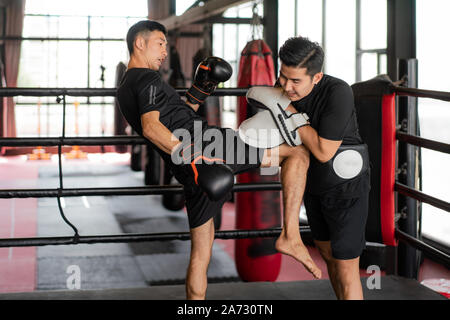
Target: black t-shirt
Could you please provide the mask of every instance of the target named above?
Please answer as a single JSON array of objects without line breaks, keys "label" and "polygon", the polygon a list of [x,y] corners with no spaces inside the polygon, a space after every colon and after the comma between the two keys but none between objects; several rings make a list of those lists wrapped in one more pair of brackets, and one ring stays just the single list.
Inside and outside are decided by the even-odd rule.
[{"label": "black t-shirt", "polygon": [[[364,143],[359,134],[353,95],[351,87],[344,81],[328,75],[324,74],[323,78],[315,86],[309,95],[299,100],[291,103],[298,112],[306,113],[309,117],[311,126],[315,129],[320,137],[330,140],[342,140],[342,145],[352,145]],[[313,170],[309,170],[308,175],[306,189],[305,191],[314,194],[325,194],[328,196],[343,198],[357,197],[362,193],[367,191],[369,187],[368,178],[369,173],[361,175],[342,184],[329,188],[319,188],[313,187],[312,181],[316,182],[314,186],[320,185],[315,178],[313,174]],[[310,161],[310,166],[315,165],[318,161],[311,152]]]},{"label": "black t-shirt", "polygon": [[[201,121],[202,128],[208,123],[201,117],[189,106],[184,102],[173,88],[161,79],[160,73],[147,68],[132,68],[127,70],[121,82],[117,91],[117,96],[121,112],[130,125],[139,135],[143,136],[143,131],[141,121],[141,115],[153,111],[160,111],[159,121],[172,132],[177,129],[182,128],[187,129],[192,135],[194,128],[194,121]],[[170,158],[169,155],[158,148],[150,142],[148,142],[161,156],[167,163]]]},{"label": "black t-shirt", "polygon": [[125,118],[131,126],[139,135],[143,134],[141,122],[141,115],[151,111],[160,111],[159,121],[172,132],[179,128],[184,128],[192,131],[194,126],[194,121],[202,121],[203,124],[207,122],[201,117],[189,106],[184,102],[172,87],[162,80],[160,74],[153,70],[145,68],[133,68],[127,70],[123,78],[117,91],[117,96],[119,103],[120,109]]}]

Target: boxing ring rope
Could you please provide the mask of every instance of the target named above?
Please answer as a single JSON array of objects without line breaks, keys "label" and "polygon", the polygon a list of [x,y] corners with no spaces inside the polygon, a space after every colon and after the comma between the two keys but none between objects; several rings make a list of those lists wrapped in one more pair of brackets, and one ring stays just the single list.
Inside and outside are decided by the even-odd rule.
[{"label": "boxing ring rope", "polygon": [[[0,190],[0,198],[36,198],[55,197],[59,196],[64,197],[101,196],[123,196],[154,195],[166,193],[181,193],[184,188],[180,185],[162,185],[160,186],[132,187],[98,188],[81,188],[49,189],[13,189],[9,190],[5,189]],[[232,191],[235,192],[262,191],[281,191],[281,183],[277,182],[267,182],[265,183],[238,183],[234,185]]]},{"label": "boxing ring rope", "polygon": [[120,136],[113,136],[109,137],[105,136],[97,137],[64,137],[59,138],[55,137],[33,138],[0,138],[0,146],[21,146],[23,147],[28,146],[35,146],[38,144],[41,146],[80,145],[86,146],[99,145],[97,146],[106,145],[123,145],[144,144],[146,143],[145,139],[139,136],[132,136],[122,135]]},{"label": "boxing ring rope", "polygon": [[[77,145],[117,145],[140,144],[146,144],[145,139],[139,136],[118,135],[118,136],[107,137],[103,136],[99,137],[64,137],[59,138],[55,137],[27,138],[0,138],[0,145],[5,146],[35,146],[38,144],[42,146]],[[432,150],[446,153],[450,153],[450,145],[448,144],[423,138],[397,131],[396,136],[397,140],[405,142],[419,147],[423,147]]]},{"label": "boxing ring rope", "polygon": [[[75,237],[71,236],[61,237],[48,237],[26,238],[0,239],[0,247],[17,247],[34,246],[57,245],[84,244],[107,243],[140,242],[165,241],[171,241],[176,240],[185,241],[190,240],[190,232],[173,232],[171,233],[132,233],[126,234],[104,235],[81,236]],[[224,230],[215,232],[215,239],[244,239],[266,237],[278,237],[281,232],[281,228],[272,228],[274,229],[254,230]],[[302,235],[311,231],[308,226],[300,226],[299,228]]]},{"label": "boxing ring rope", "polygon": [[413,135],[412,135],[397,131],[396,136],[397,140],[405,142],[419,147],[423,147],[428,149],[445,153],[450,153],[450,145],[448,144],[423,138]]},{"label": "boxing ring rope", "polygon": [[[66,96],[83,97],[104,96],[115,96],[117,89],[63,88],[0,88],[0,96],[56,96],[58,103],[63,102],[63,131],[61,137],[34,138],[0,138],[0,146],[58,146],[60,188],[54,189],[22,189],[0,190],[0,198],[28,198],[57,197],[59,210],[63,219],[75,232],[74,236],[58,237],[14,238],[0,239],[0,247],[38,246],[51,245],[62,245],[84,243],[106,243],[152,241],[190,240],[190,232],[182,233],[125,234],[80,236],[77,229],[67,220],[62,209],[60,201],[61,197],[132,195],[143,195],[160,194],[168,192],[180,193],[184,188],[180,185],[173,185],[141,187],[111,188],[89,188],[67,189],[63,188],[63,179],[61,158],[62,154],[61,149],[62,145],[113,145],[146,144],[145,139],[138,136],[84,137],[65,137],[65,124]],[[450,255],[430,246],[422,241],[407,234],[396,228],[394,233],[398,239],[420,250],[426,251],[441,261],[445,266],[450,267]],[[216,231],[215,235],[216,239],[238,239],[264,237],[276,237],[282,232],[280,228],[261,230],[238,230]],[[450,203],[427,195],[417,190],[396,182],[394,186],[394,190],[404,195],[439,208],[446,211],[450,211]],[[416,146],[446,153],[450,153],[450,144],[438,142],[407,134],[397,130],[396,139]],[[450,93],[402,87],[391,85],[392,93],[403,96],[423,97],[450,101]],[[233,188],[233,192],[281,190],[281,185],[278,181],[274,183],[256,183],[236,184]],[[248,88],[219,88],[212,95],[219,96],[245,96]],[[301,234],[310,232],[309,227],[299,226]],[[176,89],[180,95],[184,95],[187,89]]]},{"label": "boxing ring rope", "polygon": [[450,101],[450,93],[448,92],[438,91],[428,90],[413,88],[404,87],[400,86],[396,86],[392,85],[391,88],[392,92],[394,92],[399,96],[419,97],[424,98],[428,98],[441,100],[446,101]]},{"label": "boxing ring rope", "polygon": [[436,198],[409,187],[405,185],[398,182],[397,181],[394,185],[394,190],[404,195],[415,199],[422,202],[427,203],[433,206],[448,212],[450,211],[450,203],[447,202]]},{"label": "boxing ring rope", "polygon": [[448,268],[450,267],[450,255],[447,254],[441,251],[410,235],[396,228],[395,231],[395,236],[400,240],[406,243],[415,248],[427,253],[432,256],[439,261]]},{"label": "boxing ring rope", "polygon": [[[4,88],[0,88],[0,96],[5,96],[9,97],[18,96],[32,96],[36,97],[43,96],[59,96],[90,97],[98,96],[102,97],[109,96],[114,97],[116,94],[116,88],[15,88],[8,87]],[[395,93],[400,96],[404,96],[428,98],[436,99],[446,101],[450,101],[450,92],[436,91],[420,89],[391,85],[392,93]],[[216,96],[245,96],[248,88],[219,88],[211,95]],[[188,88],[179,88],[175,89],[177,93],[184,96]]]},{"label": "boxing ring rope", "polygon": [[[31,96],[35,97],[52,96],[60,97],[61,96],[84,97],[104,97],[108,96],[115,97],[116,93],[116,88],[15,88],[7,87],[5,88],[0,88],[0,96],[14,97],[15,96]],[[245,96],[248,89],[246,88],[218,88],[210,95],[215,96]],[[184,96],[188,88],[177,88],[176,91],[179,95]]]}]

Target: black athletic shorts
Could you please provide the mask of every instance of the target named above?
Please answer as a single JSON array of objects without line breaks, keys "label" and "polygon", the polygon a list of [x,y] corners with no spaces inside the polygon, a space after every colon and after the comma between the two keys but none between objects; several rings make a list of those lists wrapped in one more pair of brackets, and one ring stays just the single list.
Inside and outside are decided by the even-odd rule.
[{"label": "black athletic shorts", "polygon": [[327,196],[313,195],[305,193],[304,202],[309,225],[314,239],[320,241],[331,241],[332,256],[336,259],[340,259],[344,260],[356,258],[360,256],[365,247],[365,229],[368,213],[368,207],[369,193],[367,192],[358,197],[346,199]]},{"label": "black athletic shorts", "polygon": [[[216,215],[221,212],[222,206],[227,200],[231,199],[231,193],[219,201],[211,201],[203,191],[196,185],[190,172],[186,172],[186,166],[174,166],[172,163],[171,169],[175,177],[184,187],[184,191],[189,224],[190,229],[200,226]],[[256,168],[260,167],[264,153],[264,149],[255,148],[247,144],[240,139],[238,132],[229,128],[214,128],[220,131],[224,139],[220,142],[223,147],[221,155],[213,154],[213,156],[223,157],[226,163],[232,170],[234,174],[241,173]],[[211,150],[211,141],[202,142],[203,150],[208,154]]]}]

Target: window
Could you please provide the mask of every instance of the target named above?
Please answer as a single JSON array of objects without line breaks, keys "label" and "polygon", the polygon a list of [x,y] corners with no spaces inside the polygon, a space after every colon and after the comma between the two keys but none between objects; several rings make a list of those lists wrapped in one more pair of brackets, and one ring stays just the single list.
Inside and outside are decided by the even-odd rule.
[{"label": "window", "polygon": [[278,49],[287,39],[296,35],[295,25],[296,15],[294,10],[295,6],[295,0],[287,0],[283,1],[278,1]]},{"label": "window", "polygon": [[176,3],[176,14],[177,16],[181,15],[193,5],[197,1],[195,0],[177,0]]},{"label": "window", "polygon": [[357,30],[357,54],[356,58],[357,62],[357,66],[356,81],[365,81],[378,75],[387,73],[387,57],[386,53],[387,41],[387,4],[386,0],[357,0],[356,4],[357,8]]},{"label": "window", "polygon": [[279,47],[291,36],[304,36],[320,44],[325,52],[324,72],[342,79],[351,84],[358,81],[363,81],[387,72],[387,58],[386,54],[387,38],[387,0],[346,0],[336,1],[318,0],[314,1],[304,0],[288,0],[279,2]]},{"label": "window", "polygon": [[[215,23],[212,28],[213,38],[212,48],[213,50],[213,55],[222,57],[230,63],[234,71],[230,80],[224,83],[224,87],[237,87],[237,80],[239,69],[239,65],[241,53],[247,42],[252,39],[252,27],[248,24],[225,24]],[[236,117],[237,97],[227,96],[223,98],[222,126],[236,128]],[[249,2],[229,9],[224,12],[223,17],[230,18],[252,18],[252,11],[253,3]],[[259,16],[263,16],[263,11],[262,4],[258,4],[257,11]]]},{"label": "window", "polygon": [[[112,2],[108,0],[87,1],[27,0],[26,4],[18,81],[18,87],[101,88],[115,88],[115,74],[117,63],[128,61],[128,51],[124,40],[129,27],[136,22],[147,17],[147,0],[134,1],[132,6],[122,2]],[[113,134],[113,97],[103,97],[83,98],[67,97],[67,136]],[[17,122],[17,136],[57,136],[61,134],[62,118],[62,110],[55,101],[55,97],[16,97],[16,118],[22,120]],[[81,103],[77,108],[78,126],[72,123],[75,118],[75,103]],[[102,125],[102,119],[107,122]]]},{"label": "window", "polygon": [[316,42],[322,45],[323,24],[322,15],[322,1],[297,0],[297,9],[296,30],[295,34],[298,36],[308,37],[312,41]]},{"label": "window", "polygon": [[[444,41],[439,31],[450,30],[450,21],[447,16],[450,9],[450,2],[446,0],[437,0],[433,1],[417,0],[416,5],[417,25],[416,29],[417,35],[418,79],[418,88],[450,92],[450,85],[447,77],[450,72],[450,62],[448,58],[450,51],[450,42]],[[450,160],[450,155],[422,148],[422,188],[423,192],[448,202],[450,201],[450,170],[449,166]],[[420,129],[421,137],[447,143],[450,143],[450,103],[431,99],[418,99]],[[426,204],[422,204],[422,234],[430,239],[450,247],[450,216],[447,212]]]},{"label": "window", "polygon": [[325,52],[325,72],[333,76],[340,78],[350,84],[354,84],[356,76],[355,65],[356,30],[355,23],[356,19],[355,0],[342,0],[340,1],[326,1],[325,12],[325,34],[324,36],[325,42],[323,47]]}]

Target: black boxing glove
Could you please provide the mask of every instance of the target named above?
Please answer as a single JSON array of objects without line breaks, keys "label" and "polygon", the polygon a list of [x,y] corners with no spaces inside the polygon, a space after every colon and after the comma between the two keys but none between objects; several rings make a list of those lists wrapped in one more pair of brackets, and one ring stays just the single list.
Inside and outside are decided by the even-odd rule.
[{"label": "black boxing glove", "polygon": [[187,91],[186,96],[188,101],[193,104],[202,104],[207,97],[214,91],[219,83],[227,81],[232,76],[232,68],[230,64],[221,58],[215,57],[208,57],[199,64],[196,70],[191,88]]},{"label": "black boxing glove", "polygon": [[193,152],[193,145],[183,148],[183,144],[181,144],[172,154],[172,160],[175,164],[184,165],[188,173],[192,176],[195,183],[197,185],[205,192],[210,200],[217,201],[223,198],[232,190],[234,183],[234,176],[233,172],[229,166],[225,164],[224,160],[216,157],[212,158],[202,155],[201,152]]}]

